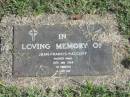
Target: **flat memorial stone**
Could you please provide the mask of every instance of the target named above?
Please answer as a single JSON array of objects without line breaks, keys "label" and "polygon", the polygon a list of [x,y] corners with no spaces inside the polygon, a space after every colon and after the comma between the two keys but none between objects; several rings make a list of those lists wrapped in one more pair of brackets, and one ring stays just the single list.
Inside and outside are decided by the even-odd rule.
[{"label": "flat memorial stone", "polygon": [[77,25],[66,27],[68,26],[62,25],[43,25],[36,28],[30,28],[32,27],[28,25],[20,26],[14,26],[14,50],[15,48],[13,72],[14,76],[44,76],[52,76],[54,75],[59,76],[63,75],[68,76],[78,76],[97,75],[101,75],[110,74],[113,72],[112,67],[112,54],[111,45],[109,44],[102,43],[86,38],[84,33],[102,33],[106,30],[105,29],[102,25],[98,24],[93,24],[95,25],[85,25],[81,27]]}]

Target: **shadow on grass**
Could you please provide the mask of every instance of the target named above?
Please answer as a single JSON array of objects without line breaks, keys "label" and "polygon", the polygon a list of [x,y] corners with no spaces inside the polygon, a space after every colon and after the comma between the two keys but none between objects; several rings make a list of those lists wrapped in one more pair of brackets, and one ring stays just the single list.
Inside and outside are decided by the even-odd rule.
[{"label": "shadow on grass", "polygon": [[126,59],[123,59],[121,63],[124,67],[124,68],[129,69],[130,69],[130,59],[128,58],[124,58]]}]

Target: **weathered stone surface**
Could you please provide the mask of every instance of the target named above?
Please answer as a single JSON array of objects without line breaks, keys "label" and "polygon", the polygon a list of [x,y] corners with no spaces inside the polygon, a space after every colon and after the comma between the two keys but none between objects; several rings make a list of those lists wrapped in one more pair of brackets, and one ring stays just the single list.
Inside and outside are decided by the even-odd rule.
[{"label": "weathered stone surface", "polygon": [[36,28],[32,28],[28,25],[20,26],[15,26],[14,29],[14,44],[16,53],[14,57],[14,71],[13,71],[15,76],[47,76],[58,75],[56,76],[65,75],[69,76],[96,75],[100,75],[111,74],[112,72],[112,54],[111,45],[94,41],[85,37],[84,33],[103,33],[106,29],[100,24],[95,23],[97,24],[87,25],[83,25],[79,27],[78,25],[69,26],[61,25],[46,25],[40,26]]},{"label": "weathered stone surface", "polygon": [[[66,20],[68,19],[66,15],[62,14],[42,14],[44,15],[37,16],[33,16],[21,17],[13,15],[5,16],[2,20],[0,24],[0,36],[4,37],[4,42],[5,46],[9,47],[9,49],[2,51],[2,53],[0,57],[0,78],[6,82],[4,83],[14,84],[18,86],[27,87],[33,86],[40,87],[44,89],[46,89],[46,87],[50,87],[53,90],[65,87],[69,85],[69,86],[76,85],[75,81],[79,83],[86,84],[86,80],[89,81],[93,82],[95,84],[104,84],[115,87],[115,85],[113,85],[113,82],[122,86],[122,83],[127,83],[130,77],[130,71],[124,68],[121,64],[121,60],[126,56],[127,56],[126,48],[126,44],[129,46],[128,40],[123,37],[119,34],[118,28],[118,24],[116,21],[114,14],[108,14],[104,16],[94,15],[88,14],[83,16],[82,20],[75,20],[77,21],[70,20]],[[97,24],[101,24],[105,28],[105,32],[100,34],[101,33],[86,33],[85,31],[84,35],[87,39],[91,37],[92,35],[92,40],[97,40],[104,43],[111,43],[112,45],[112,56],[113,67],[114,73],[111,75],[106,75],[102,76],[98,75],[94,76],[79,76],[65,77],[67,76],[61,77],[57,76],[45,77],[20,77],[14,78],[12,75],[12,29],[12,25],[29,25],[36,26],[36,29],[40,25],[47,25],[64,24],[77,25],[75,24],[84,25],[94,25],[95,23]]]}]

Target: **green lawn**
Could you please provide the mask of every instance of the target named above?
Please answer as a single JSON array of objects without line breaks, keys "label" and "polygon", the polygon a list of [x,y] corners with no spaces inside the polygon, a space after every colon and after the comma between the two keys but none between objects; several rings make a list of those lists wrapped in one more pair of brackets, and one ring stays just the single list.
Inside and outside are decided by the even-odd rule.
[{"label": "green lawn", "polygon": [[[82,14],[80,15],[87,14],[96,14],[103,15],[106,13],[116,14],[118,25],[119,31],[120,29],[121,34],[130,36],[130,0],[0,0],[0,21],[4,15],[13,14],[21,16],[25,16],[30,14],[35,15],[41,14],[44,13],[64,13],[68,15],[77,14]],[[130,97],[130,84],[127,84],[125,88],[119,87],[117,86],[112,90],[105,86],[96,86],[92,84],[88,83],[85,85],[74,88],[70,87],[60,90],[53,92],[49,89],[45,92],[39,89],[19,89],[16,87],[12,86],[0,85],[0,97],[58,97],[59,94],[62,97]]]},{"label": "green lawn", "polygon": [[87,82],[86,85],[82,85],[74,88],[75,87],[70,87],[55,91],[55,92],[48,88],[49,89],[45,89],[47,90],[43,92],[43,90],[42,89],[34,88],[35,87],[31,88],[17,88],[16,86],[12,86],[0,85],[0,97],[130,97],[130,83],[127,83],[125,88],[121,87],[115,86],[115,88],[111,90],[105,86],[101,85],[103,86],[97,86]]},{"label": "green lawn", "polygon": [[58,13],[62,12],[69,15],[72,14],[87,14],[85,13],[98,14],[102,15],[106,13],[108,13],[107,12],[116,14],[118,23],[119,23],[119,28],[122,33],[122,34],[129,35],[130,33],[130,0],[1,0],[0,13],[0,17],[1,17],[6,14],[13,14],[20,15],[35,14],[33,15],[44,13]]}]

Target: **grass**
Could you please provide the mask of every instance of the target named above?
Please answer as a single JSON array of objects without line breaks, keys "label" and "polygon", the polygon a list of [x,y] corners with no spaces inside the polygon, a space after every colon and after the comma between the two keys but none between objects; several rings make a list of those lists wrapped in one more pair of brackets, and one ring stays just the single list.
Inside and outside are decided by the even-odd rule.
[{"label": "grass", "polygon": [[44,95],[41,91],[41,90],[37,88],[33,88],[21,89],[15,86],[10,86],[0,85],[0,97],[47,97],[45,96]]},{"label": "grass", "polygon": [[122,35],[126,37],[127,39],[130,38],[130,0],[1,0],[0,7],[0,21],[4,15],[13,14],[21,16],[32,15],[36,15],[44,13],[64,13],[68,15],[81,14],[81,15],[88,14],[92,14],[105,15],[103,14],[108,13],[115,14],[116,16],[116,20],[118,23],[118,28]]},{"label": "grass", "polygon": [[2,17],[4,15],[10,14],[21,15],[34,14],[49,13],[58,13],[62,12],[69,15],[72,14],[87,14],[85,13],[92,14],[98,14],[102,15],[108,12],[116,14],[117,19],[119,26],[119,30],[123,33],[121,34],[130,35],[130,17],[129,19],[130,13],[130,1],[128,0],[2,0],[0,4],[0,17]]},{"label": "grass", "polygon": [[[36,15],[44,13],[64,13],[68,15],[75,14],[82,14],[80,15],[87,14],[96,14],[103,15],[106,13],[116,14],[118,24],[119,32],[120,30],[121,34],[126,35],[129,37],[130,37],[130,0],[1,0],[0,3],[0,21],[4,15],[13,14],[21,16],[24,16],[32,14],[32,15]],[[55,92],[50,90],[45,92],[44,92],[41,90],[36,88],[20,89],[19,88],[14,86],[0,85],[0,97],[56,97],[60,96],[63,97],[130,97],[130,84],[127,84],[125,88],[123,88],[116,86],[115,89],[111,90],[107,87],[102,85],[103,86],[96,86],[90,83],[86,83],[86,85],[80,86],[75,88],[73,87],[69,87],[62,90],[55,91]]]},{"label": "grass", "polygon": [[103,86],[98,86],[94,85],[91,83],[87,82],[86,85],[84,85],[77,87],[74,88],[70,87],[55,91],[53,91],[50,89],[49,89],[44,92],[43,91],[42,89],[39,89],[35,87],[29,88],[19,88],[15,86],[1,85],[0,86],[0,97],[130,97],[130,84],[127,84],[127,89],[126,89],[116,86],[115,89],[111,90],[107,87],[102,85]]}]

